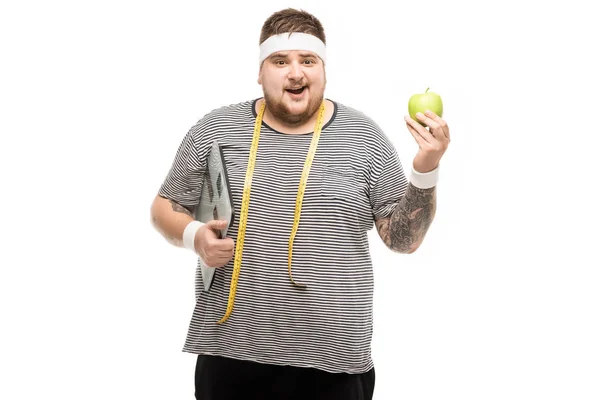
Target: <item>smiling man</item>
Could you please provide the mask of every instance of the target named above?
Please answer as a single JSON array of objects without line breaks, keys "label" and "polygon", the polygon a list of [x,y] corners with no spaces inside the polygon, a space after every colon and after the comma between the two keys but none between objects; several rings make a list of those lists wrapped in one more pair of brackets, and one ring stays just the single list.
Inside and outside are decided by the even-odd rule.
[{"label": "smiling man", "polygon": [[[372,399],[376,373],[371,356],[373,316],[373,275],[367,232],[375,226],[390,251],[408,254],[419,248],[433,219],[436,206],[435,194],[439,163],[450,142],[448,124],[432,112],[417,116],[426,127],[405,116],[406,127],[419,146],[408,180],[393,145],[375,122],[358,110],[324,97],[326,82],[326,40],[322,25],[312,14],[288,8],[272,15],[264,23],[260,37],[258,82],[262,87],[264,97],[215,109],[204,116],[186,133],[151,208],[153,226],[173,245],[188,248],[198,255],[198,264],[216,268],[211,289],[204,291],[201,273],[196,274],[196,303],[183,350],[197,355],[195,378],[197,400],[253,399],[345,399]],[[215,140],[222,146],[236,216],[227,238],[219,238],[217,232],[227,221],[197,222],[192,216],[202,189],[202,179],[207,169],[207,156]]]},{"label": "smiling man", "polygon": [[[317,113],[323,100],[326,81],[324,64],[325,50],[324,42],[311,34],[296,32],[275,34],[265,39],[261,37],[260,69],[258,83],[263,86],[264,99],[259,103],[259,107],[263,101],[267,104],[264,120],[274,128],[279,127],[291,128],[292,131],[300,133],[312,130],[316,121]],[[332,117],[334,106],[330,100],[326,102],[327,119]],[[311,48],[316,52],[294,50],[294,48]]]}]

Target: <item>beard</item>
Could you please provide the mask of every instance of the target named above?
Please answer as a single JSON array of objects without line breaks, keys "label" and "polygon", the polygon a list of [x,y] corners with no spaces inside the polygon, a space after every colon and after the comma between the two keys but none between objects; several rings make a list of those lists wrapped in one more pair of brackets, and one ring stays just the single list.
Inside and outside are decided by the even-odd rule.
[{"label": "beard", "polygon": [[283,101],[279,100],[265,92],[264,95],[266,107],[272,116],[289,126],[299,126],[310,120],[319,109],[323,100],[324,96],[323,94],[314,97],[311,95],[309,102],[305,110],[300,113],[292,113]]}]

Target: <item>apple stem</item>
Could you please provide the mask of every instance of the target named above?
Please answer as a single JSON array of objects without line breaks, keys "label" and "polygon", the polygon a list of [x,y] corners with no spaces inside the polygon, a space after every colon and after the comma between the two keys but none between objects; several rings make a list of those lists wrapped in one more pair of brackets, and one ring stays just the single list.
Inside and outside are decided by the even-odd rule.
[{"label": "apple stem", "polygon": [[426,94],[429,89],[429,86],[425,92]]}]

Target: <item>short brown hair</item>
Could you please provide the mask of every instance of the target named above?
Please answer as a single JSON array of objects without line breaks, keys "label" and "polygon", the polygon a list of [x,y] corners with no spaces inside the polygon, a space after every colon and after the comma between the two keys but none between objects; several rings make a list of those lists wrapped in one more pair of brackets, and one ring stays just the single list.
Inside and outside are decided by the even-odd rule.
[{"label": "short brown hair", "polygon": [[294,32],[310,34],[317,37],[326,44],[325,32],[321,23],[316,17],[305,11],[288,8],[274,13],[265,21],[261,30],[259,45],[273,35],[290,32]]}]

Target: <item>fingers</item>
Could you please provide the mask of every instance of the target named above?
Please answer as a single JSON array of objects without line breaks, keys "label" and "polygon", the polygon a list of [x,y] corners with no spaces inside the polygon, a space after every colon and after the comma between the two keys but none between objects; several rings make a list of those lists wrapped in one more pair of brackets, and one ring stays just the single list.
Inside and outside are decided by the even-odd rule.
[{"label": "fingers", "polygon": [[231,261],[234,255],[234,249],[226,250],[217,249],[214,247],[209,247],[203,255],[202,259],[207,266],[215,268],[224,266],[230,261]]},{"label": "fingers", "polygon": [[420,147],[428,146],[428,142],[411,126],[408,122],[406,124],[408,129],[411,134],[415,139]]},{"label": "fingers", "polygon": [[227,237],[223,239],[216,238],[211,240],[210,239],[209,246],[210,246],[216,250],[221,251],[232,251],[234,248],[234,242],[232,238]]},{"label": "fingers", "polygon": [[444,135],[444,134],[439,123],[431,118],[427,116],[428,115],[434,115],[431,111],[426,111],[426,115],[421,112],[416,113],[416,117],[423,123],[429,127],[429,132],[433,137],[437,139],[441,139]]},{"label": "fingers", "polygon": [[224,220],[212,220],[205,224],[214,234],[210,239],[212,243],[211,246],[214,246],[219,249],[226,250],[233,247],[233,240],[230,238],[221,238],[221,230],[227,228],[228,222]]},{"label": "fingers", "polygon": [[228,238],[220,239],[216,238],[212,239],[208,242],[208,253],[211,258],[215,258],[219,260],[226,260],[222,265],[226,264],[233,256],[235,251],[234,241],[232,238]]},{"label": "fingers", "polygon": [[[419,141],[414,133],[416,133],[418,137],[420,137],[422,141],[424,141],[427,143],[431,143],[434,139],[429,131],[424,127],[419,124],[419,123],[408,116],[405,116],[404,118],[411,133],[419,143]],[[418,116],[421,113],[417,113]]]},{"label": "fingers", "polygon": [[206,223],[206,224],[212,231],[223,229],[226,227],[227,227],[228,223],[226,220],[212,220]]},{"label": "fingers", "polygon": [[426,110],[424,114],[417,113],[417,117],[422,116],[422,118],[419,118],[421,121],[430,127],[430,131],[433,135],[437,137],[437,133],[441,133],[449,139],[450,137],[449,128],[445,120],[444,120],[436,114],[430,110]]},{"label": "fingers", "polygon": [[220,238],[221,230],[226,228],[229,222],[222,220],[212,220],[207,222],[203,228],[203,233],[199,242],[199,253],[205,265],[212,268],[216,268],[224,266],[233,258],[235,251],[235,244],[233,239],[228,237],[222,239]]},{"label": "fingers", "polygon": [[232,253],[224,255],[220,255],[215,257],[215,265],[220,267],[226,265],[233,257],[233,251]]},{"label": "fingers", "polygon": [[225,250],[223,249],[211,248],[213,249],[209,250],[209,254],[214,257],[220,257],[233,256],[234,252],[234,248],[229,249]]}]

